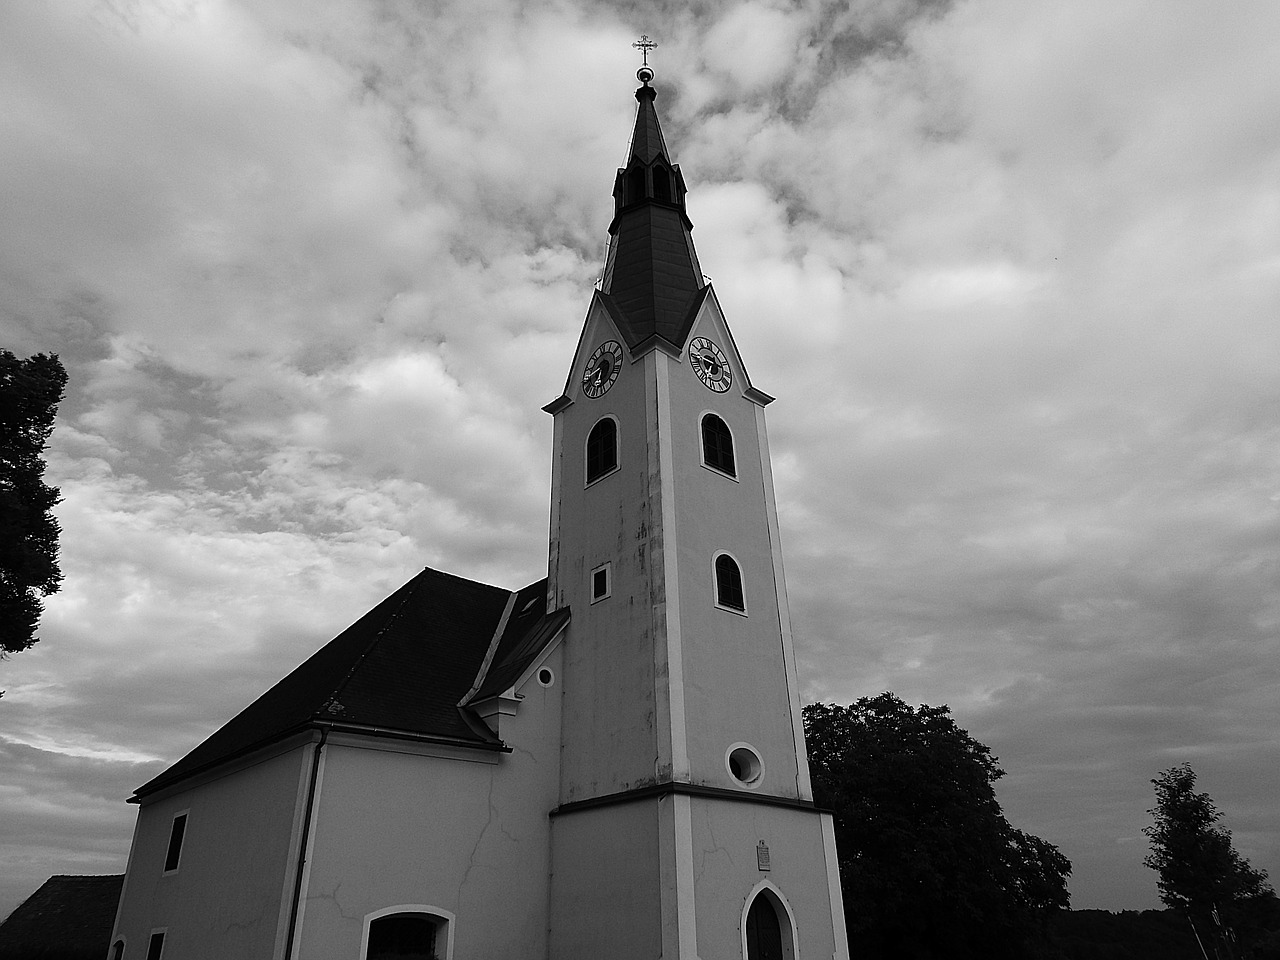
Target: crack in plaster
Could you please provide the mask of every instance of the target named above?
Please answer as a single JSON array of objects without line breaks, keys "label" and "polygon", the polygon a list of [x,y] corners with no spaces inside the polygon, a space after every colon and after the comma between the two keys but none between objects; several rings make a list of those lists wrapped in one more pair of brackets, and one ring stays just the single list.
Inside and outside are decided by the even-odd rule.
[{"label": "crack in plaster", "polygon": [[706,822],[706,828],[712,844],[709,849],[700,850],[695,865],[695,878],[699,881],[703,879],[706,869],[707,860],[713,855],[717,854],[726,857],[732,866],[733,857],[727,848],[718,841],[713,823],[709,817]]},{"label": "crack in plaster", "polygon": [[347,908],[344,907],[339,899],[339,892],[343,883],[339,881],[334,884],[331,892],[314,894],[307,897],[308,903],[326,901],[331,901],[337,910],[340,917],[350,920],[362,919],[362,915],[358,916],[347,912]]}]

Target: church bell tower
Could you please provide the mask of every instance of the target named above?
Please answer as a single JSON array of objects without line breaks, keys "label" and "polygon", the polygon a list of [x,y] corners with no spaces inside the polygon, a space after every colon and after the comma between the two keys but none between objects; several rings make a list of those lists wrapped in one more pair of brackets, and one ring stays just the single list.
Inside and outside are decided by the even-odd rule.
[{"label": "church bell tower", "polygon": [[572,617],[564,645],[560,797],[552,816],[550,955],[557,959],[812,960],[848,957],[831,816],[814,808],[807,767],[764,413],[772,398],[752,384],[713,290],[700,270],[686,208],[686,184],[662,137],[648,65],[640,70],[635,125],[625,166],[617,171],[605,269],[589,306],[563,395],[543,408],[555,418],[547,610],[568,608]]}]

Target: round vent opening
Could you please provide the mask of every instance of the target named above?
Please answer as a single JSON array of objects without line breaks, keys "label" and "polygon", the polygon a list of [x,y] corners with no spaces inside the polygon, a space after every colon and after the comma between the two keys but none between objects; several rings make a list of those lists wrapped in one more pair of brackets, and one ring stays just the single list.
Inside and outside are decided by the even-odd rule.
[{"label": "round vent opening", "polygon": [[753,747],[744,743],[738,743],[730,747],[726,755],[726,766],[731,777],[742,786],[755,787],[760,783],[763,773],[763,764],[759,755]]}]

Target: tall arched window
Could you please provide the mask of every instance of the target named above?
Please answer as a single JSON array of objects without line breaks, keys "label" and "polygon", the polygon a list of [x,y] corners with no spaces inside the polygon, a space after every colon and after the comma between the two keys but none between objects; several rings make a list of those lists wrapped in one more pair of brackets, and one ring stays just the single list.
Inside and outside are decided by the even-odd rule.
[{"label": "tall arched window", "polygon": [[738,565],[730,555],[722,553],[715,558],[714,566],[716,586],[716,604],[740,612],[745,612],[745,601],[741,574]]},{"label": "tall arched window", "polygon": [[586,446],[586,483],[589,484],[615,470],[618,465],[617,425],[613,417],[605,417],[595,424],[589,433]]},{"label": "tall arched window", "polygon": [[704,464],[736,478],[736,468],[732,435],[726,423],[717,414],[709,413],[702,418],[701,425],[703,452]]}]

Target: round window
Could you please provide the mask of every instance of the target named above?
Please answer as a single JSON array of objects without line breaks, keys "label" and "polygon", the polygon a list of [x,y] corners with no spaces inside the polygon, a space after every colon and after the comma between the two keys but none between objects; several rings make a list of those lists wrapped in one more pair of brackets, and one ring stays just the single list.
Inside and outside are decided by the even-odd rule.
[{"label": "round window", "polygon": [[545,687],[551,686],[554,681],[554,675],[551,669],[545,667],[540,669],[537,674],[537,680],[539,684]]},{"label": "round window", "polygon": [[726,754],[726,766],[731,777],[741,785],[754,788],[759,785],[763,774],[763,764],[759,755],[753,747],[745,743],[736,743],[731,746]]}]

